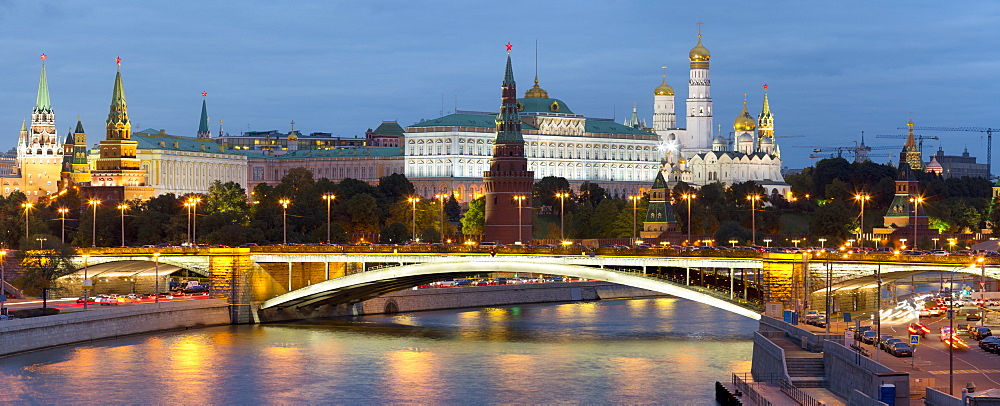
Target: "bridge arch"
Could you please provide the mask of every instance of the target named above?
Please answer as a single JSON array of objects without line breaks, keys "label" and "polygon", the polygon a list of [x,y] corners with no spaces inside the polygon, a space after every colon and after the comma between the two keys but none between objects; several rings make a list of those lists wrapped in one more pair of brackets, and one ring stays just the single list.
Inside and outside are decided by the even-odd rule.
[{"label": "bridge arch", "polygon": [[725,298],[668,281],[606,269],[576,265],[545,263],[530,263],[492,260],[486,261],[427,263],[398,266],[344,276],[304,287],[269,299],[262,304],[261,309],[297,307],[302,307],[323,303],[343,304],[356,302],[439,280],[458,278],[487,273],[535,273],[578,277],[609,282],[658,292],[702,303],[756,320],[760,319],[759,312],[732,302]]}]

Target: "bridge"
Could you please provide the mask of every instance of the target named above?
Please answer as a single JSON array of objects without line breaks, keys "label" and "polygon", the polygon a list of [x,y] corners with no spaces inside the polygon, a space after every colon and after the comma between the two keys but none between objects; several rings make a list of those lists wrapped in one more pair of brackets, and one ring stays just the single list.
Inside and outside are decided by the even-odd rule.
[{"label": "bridge", "polygon": [[944,257],[858,254],[784,254],[747,251],[715,251],[592,249],[576,247],[503,247],[492,256],[489,248],[470,246],[317,246],[275,246],[244,248],[178,247],[146,248],[82,248],[72,261],[80,271],[61,278],[58,284],[71,295],[80,293],[83,277],[94,281],[94,292],[105,293],[151,292],[158,278],[162,290],[169,274],[208,282],[213,297],[229,299],[234,323],[300,318],[323,305],[336,314],[350,314],[350,305],[388,293],[436,281],[490,274],[523,274],[573,276],[641,288],[696,301],[758,320],[764,302],[781,302],[785,308],[822,309],[826,298],[820,294],[830,284],[834,298],[840,297],[844,311],[872,309],[879,297],[874,275],[878,272],[884,282],[907,278],[915,274],[931,271],[958,272],[1000,279],[1000,261],[994,258]]}]

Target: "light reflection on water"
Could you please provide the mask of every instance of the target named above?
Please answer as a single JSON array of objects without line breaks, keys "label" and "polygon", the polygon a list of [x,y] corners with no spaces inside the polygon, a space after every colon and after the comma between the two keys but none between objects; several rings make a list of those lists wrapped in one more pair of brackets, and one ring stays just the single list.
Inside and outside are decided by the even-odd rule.
[{"label": "light reflection on water", "polygon": [[0,403],[55,404],[131,403],[146,404],[181,403],[230,404],[343,403],[444,404],[609,403],[713,404],[713,381],[728,379],[728,372],[749,370],[754,321],[700,304],[679,299],[663,298],[467,309],[345,319],[319,320],[257,326],[228,326],[109,340],[0,358]]}]

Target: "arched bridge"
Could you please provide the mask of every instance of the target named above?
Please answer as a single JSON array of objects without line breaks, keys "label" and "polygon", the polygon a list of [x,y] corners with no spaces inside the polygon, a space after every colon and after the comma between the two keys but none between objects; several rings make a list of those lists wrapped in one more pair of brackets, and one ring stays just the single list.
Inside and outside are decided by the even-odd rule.
[{"label": "arched bridge", "polygon": [[[825,288],[828,282],[835,284],[867,278],[880,271],[884,281],[928,271],[952,271],[997,278],[1000,274],[1000,263],[991,257],[977,264],[968,258],[950,257],[903,257],[888,255],[837,255],[783,254],[731,251],[623,250],[607,249],[506,247],[492,257],[486,247],[399,247],[269,246],[249,248],[201,248],[187,247],[82,249],[76,262],[81,269],[85,260],[88,267],[148,268],[167,265],[209,277],[213,296],[230,298],[234,323],[257,320],[257,314],[326,305],[347,305],[388,293],[435,281],[498,273],[525,273],[573,276],[636,287],[697,301],[752,318],[758,318],[763,302],[782,302],[786,308],[803,308],[809,304],[810,294]],[[865,305],[855,298],[855,307]]]}]

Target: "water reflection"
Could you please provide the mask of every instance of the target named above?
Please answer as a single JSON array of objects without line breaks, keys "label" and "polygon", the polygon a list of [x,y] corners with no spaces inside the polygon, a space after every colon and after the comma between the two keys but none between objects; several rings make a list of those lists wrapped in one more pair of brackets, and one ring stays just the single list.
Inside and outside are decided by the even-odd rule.
[{"label": "water reflection", "polygon": [[385,404],[634,403],[697,404],[712,403],[713,381],[727,379],[731,370],[749,370],[753,321],[689,301],[664,298],[517,306],[308,321],[257,326],[228,326],[108,340],[0,358],[0,403],[71,404],[114,403],[143,404],[186,403],[236,404],[371,403]]}]

